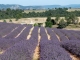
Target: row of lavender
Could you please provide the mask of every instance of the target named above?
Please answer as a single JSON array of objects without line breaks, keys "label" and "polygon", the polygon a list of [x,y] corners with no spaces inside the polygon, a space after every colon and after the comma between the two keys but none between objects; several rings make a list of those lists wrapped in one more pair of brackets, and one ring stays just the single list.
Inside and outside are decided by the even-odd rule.
[{"label": "row of lavender", "polygon": [[[49,35],[50,35],[50,40],[51,38],[50,42],[46,37],[46,32],[45,34],[42,30],[41,33],[44,33],[45,35],[41,34],[42,37],[40,43],[40,60],[72,60],[68,52],[69,52],[79,57],[80,57],[80,31],[66,30],[57,29],[53,28],[52,29],[48,28],[46,28]],[[45,29],[43,28],[41,28],[41,30]]]},{"label": "row of lavender", "polygon": [[[38,43],[38,38],[36,37],[38,33],[36,33],[35,36],[33,34],[32,37],[31,36],[29,40],[24,39],[26,40],[22,39],[18,39],[18,42],[16,38],[17,43],[16,41],[15,44],[9,48],[0,56],[0,60],[32,60],[33,58],[34,51]],[[26,36],[23,34],[26,34],[23,32],[22,35]],[[28,28],[30,28],[29,26]],[[34,31],[34,30],[33,29],[33,31]],[[28,33],[28,32],[27,31],[27,33]],[[24,37],[23,36],[23,38],[24,38]]]},{"label": "row of lavender", "polygon": [[[0,37],[7,35],[6,37],[3,37],[9,39],[9,38],[13,38],[16,37],[16,35],[18,35],[24,27],[24,26],[20,26],[20,25],[6,24],[6,23],[3,23],[4,24],[0,23],[0,28],[1,30],[0,30]],[[79,40],[80,39],[78,31],[77,33],[73,31],[66,31],[66,30],[53,29],[54,31],[60,38],[61,41],[70,39],[69,40],[73,40],[74,38],[75,40]],[[15,29],[15,31],[11,32],[13,29]],[[67,35],[68,39],[66,38]],[[63,39],[64,36],[64,39]],[[72,35],[72,34],[74,34]],[[1,24],[2,24],[2,25]],[[12,25],[13,25],[13,26]],[[17,27],[17,28],[16,27]],[[16,29],[15,28],[16,28]],[[10,32],[11,32],[11,33]],[[70,32],[70,33],[69,33]],[[10,34],[9,34],[10,33]],[[12,37],[11,37],[12,36]]]},{"label": "row of lavender", "polygon": [[[31,24],[30,26],[26,26],[25,24],[25,26],[21,25],[18,25],[16,29],[14,31],[10,32],[7,34],[6,31],[4,33],[8,35],[0,39],[0,51],[4,51],[4,53],[0,55],[0,60],[32,60],[33,58],[34,51],[38,43],[38,30],[39,28],[38,27],[34,27],[33,31],[31,35],[32,35],[28,41],[27,38],[28,34],[29,36],[30,29],[32,28]],[[22,32],[17,38],[16,36],[22,31]],[[23,31],[24,26],[25,28]],[[35,32],[35,36],[34,34]]]},{"label": "row of lavender", "polygon": [[[4,27],[2,31],[2,29],[0,31],[1,36],[0,34],[1,37],[0,42],[0,51],[5,51],[4,53],[0,55],[0,60],[32,60],[34,51],[38,43],[38,31],[39,27],[34,27],[33,31],[32,32],[31,36],[29,40],[27,40],[27,36],[29,35],[30,29],[33,27],[31,26],[22,25],[8,24],[10,25],[6,24],[6,25],[4,24],[5,29]],[[40,46],[40,60],[72,60],[70,56],[66,51],[66,50],[78,56],[80,56],[80,43],[79,39],[80,41],[79,35],[80,37],[80,31],[66,30],[57,29],[51,28],[53,29],[49,28],[46,28],[47,32],[50,36],[50,40],[49,41],[46,33],[45,28],[41,27],[40,28],[40,33],[41,37]],[[16,37],[22,30],[24,31],[19,35],[20,36]],[[0,23],[0,28],[3,28],[1,26],[1,25]],[[24,27],[26,28],[23,30]],[[9,31],[6,30],[10,29],[9,30]],[[15,29],[14,30],[14,31],[11,30]],[[6,35],[8,36],[5,36]],[[4,36],[6,37],[3,37]]]},{"label": "row of lavender", "polygon": [[55,29],[53,29],[58,36],[60,37],[61,45],[61,46],[71,53],[72,54],[77,56],[80,57],[80,31],[67,30]]},{"label": "row of lavender", "polygon": [[53,31],[49,28],[47,28],[47,33],[51,36],[50,39],[52,40],[48,40],[47,35],[44,28],[41,27],[40,30],[41,34],[40,32],[41,37],[40,46],[40,60],[72,60],[70,56],[65,50],[66,49],[63,49],[60,45],[60,43],[57,37]]},{"label": "row of lavender", "polygon": [[8,34],[14,29],[19,26],[19,24],[15,24],[9,23],[10,24],[7,23],[3,24],[5,23],[0,23],[0,38],[1,38],[6,35]]},{"label": "row of lavender", "polygon": [[[3,35],[1,36],[1,38],[0,38],[0,51],[5,51],[6,49],[12,46],[20,41],[19,41],[26,40],[30,30],[32,28],[32,26],[26,26],[26,27],[24,25],[18,25],[18,26],[13,25],[12,26],[10,25],[10,27],[3,30],[4,32],[0,32],[3,33],[3,34],[8,36],[2,37]],[[25,27],[25,29],[23,31],[17,38],[15,38],[21,31]],[[11,32],[14,29],[13,26],[16,28],[13,32]],[[17,28],[16,27],[17,27]],[[10,29],[9,28],[10,28]],[[9,29],[9,30],[8,30]]]},{"label": "row of lavender", "polygon": [[34,51],[37,45],[38,41],[39,40],[35,39],[33,38],[35,37],[31,38],[27,41],[28,40],[23,40],[15,44],[9,48],[2,54],[1,53],[0,60],[32,60],[33,58]]}]

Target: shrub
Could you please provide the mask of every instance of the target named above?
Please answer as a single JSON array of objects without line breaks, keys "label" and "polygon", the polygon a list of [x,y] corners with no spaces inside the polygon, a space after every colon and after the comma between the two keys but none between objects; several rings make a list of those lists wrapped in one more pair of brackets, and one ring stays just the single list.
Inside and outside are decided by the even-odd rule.
[{"label": "shrub", "polygon": [[47,17],[47,19],[45,23],[46,27],[50,27],[51,29],[52,26],[51,17]]},{"label": "shrub", "polygon": [[58,28],[64,28],[68,25],[67,24],[62,18],[58,25]]},{"label": "shrub", "polygon": [[3,22],[6,22],[6,20],[3,20]]},{"label": "shrub", "polygon": [[9,21],[10,22],[12,22],[11,18]]},{"label": "shrub", "polygon": [[58,24],[58,22],[60,19],[60,17],[58,15],[55,19],[56,24]]},{"label": "shrub", "polygon": [[38,26],[39,25],[35,23],[34,26]]}]

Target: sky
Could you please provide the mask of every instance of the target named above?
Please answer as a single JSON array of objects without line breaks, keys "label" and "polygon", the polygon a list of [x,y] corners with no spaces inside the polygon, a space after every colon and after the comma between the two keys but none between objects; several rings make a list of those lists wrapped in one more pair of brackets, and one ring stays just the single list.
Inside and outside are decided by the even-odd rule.
[{"label": "sky", "polygon": [[25,6],[29,6],[38,5],[63,5],[76,4],[80,4],[80,0],[0,0],[0,4],[17,4]]}]

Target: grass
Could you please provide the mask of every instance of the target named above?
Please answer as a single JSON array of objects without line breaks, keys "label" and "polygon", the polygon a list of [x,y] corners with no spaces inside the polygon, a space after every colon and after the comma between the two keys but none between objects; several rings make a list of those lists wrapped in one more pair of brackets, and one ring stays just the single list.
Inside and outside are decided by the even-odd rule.
[{"label": "grass", "polygon": [[[37,10],[24,10],[25,13],[33,12],[33,11],[37,13],[38,12],[44,12],[48,10],[45,9],[41,9]],[[68,9],[67,11],[69,12],[76,11],[80,11],[80,9]]]},{"label": "grass", "polygon": [[65,28],[80,28],[80,25],[78,24],[70,24],[70,25]]},{"label": "grass", "polygon": [[80,11],[80,9],[75,9],[77,8],[73,9],[69,9],[66,11],[70,12],[75,11]]},{"label": "grass", "polygon": [[76,24],[71,24],[65,28],[63,29],[72,30],[80,30],[80,25],[79,24],[75,25]]},{"label": "grass", "polygon": [[33,12],[37,12],[35,13],[40,12],[45,12],[47,10],[24,10],[25,13]]},{"label": "grass", "polygon": [[[71,24],[66,27],[62,29],[73,30],[80,30],[80,24]],[[59,26],[57,25],[53,25],[52,28],[57,28]]]}]

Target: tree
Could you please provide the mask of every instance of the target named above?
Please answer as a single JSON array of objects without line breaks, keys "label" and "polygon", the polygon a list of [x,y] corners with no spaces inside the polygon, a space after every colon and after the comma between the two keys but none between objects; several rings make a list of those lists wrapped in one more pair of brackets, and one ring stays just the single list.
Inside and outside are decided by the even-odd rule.
[{"label": "tree", "polygon": [[70,19],[68,20],[67,21],[67,25],[72,24],[71,19]]},{"label": "tree", "polygon": [[71,13],[69,16],[65,17],[65,21],[66,20],[68,25],[71,24],[79,23],[78,22],[78,18],[74,15],[76,14]]},{"label": "tree", "polygon": [[6,20],[4,20],[2,21],[6,23]]},{"label": "tree", "polygon": [[50,16],[46,18],[48,19],[45,21],[51,21],[51,17]]},{"label": "tree", "polygon": [[61,19],[58,25],[58,28],[64,28],[68,25],[67,24],[64,20],[65,19]]},{"label": "tree", "polygon": [[11,18],[9,21],[10,22],[12,22]]},{"label": "tree", "polygon": [[80,19],[76,17],[75,19],[75,23],[73,24],[78,24],[79,20]]},{"label": "tree", "polygon": [[35,22],[34,26],[38,26],[37,22],[36,24]]},{"label": "tree", "polygon": [[67,25],[68,25],[72,23],[71,21],[72,20],[68,18],[70,17],[65,16],[65,21],[66,19]]},{"label": "tree", "polygon": [[21,18],[21,14],[17,14],[16,17],[16,21],[19,21],[17,20]]},{"label": "tree", "polygon": [[53,25],[57,24],[56,23],[54,19],[51,20],[52,24]]},{"label": "tree", "polygon": [[52,26],[51,17],[47,17],[47,19],[45,23],[46,27],[50,27],[51,29]]},{"label": "tree", "polygon": [[56,24],[58,24],[58,22],[60,18],[58,15],[55,19]]},{"label": "tree", "polygon": [[72,24],[76,23],[75,22],[75,18],[77,17],[73,14],[70,14],[69,19],[71,19]]}]

